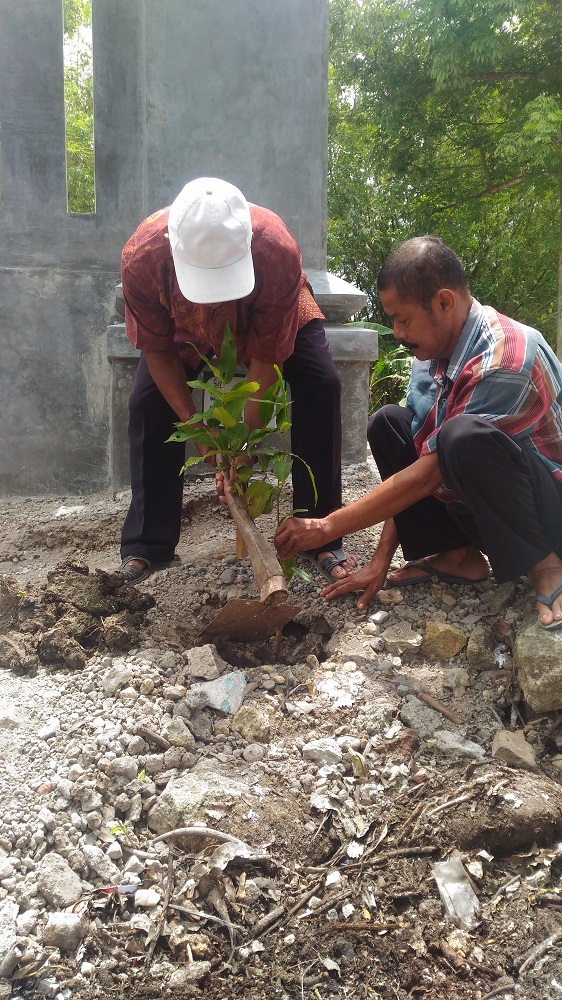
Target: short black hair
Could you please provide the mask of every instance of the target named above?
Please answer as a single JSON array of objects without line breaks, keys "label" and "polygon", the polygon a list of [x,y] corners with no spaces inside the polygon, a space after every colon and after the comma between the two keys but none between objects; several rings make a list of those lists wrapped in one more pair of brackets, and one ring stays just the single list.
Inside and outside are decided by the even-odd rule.
[{"label": "short black hair", "polygon": [[448,288],[459,291],[468,291],[468,283],[462,263],[453,251],[438,237],[426,235],[409,239],[395,248],[383,264],[377,276],[377,288],[379,292],[393,287],[402,301],[413,302],[420,305],[425,309],[430,309],[433,297],[442,288]]}]

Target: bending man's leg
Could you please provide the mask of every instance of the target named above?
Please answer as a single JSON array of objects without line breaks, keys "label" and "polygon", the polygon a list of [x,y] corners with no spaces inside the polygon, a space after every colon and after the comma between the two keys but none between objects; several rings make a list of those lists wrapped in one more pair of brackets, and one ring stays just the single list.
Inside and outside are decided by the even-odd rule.
[{"label": "bending man's leg", "polygon": [[132,498],[122,531],[121,546],[121,557],[138,556],[154,565],[161,565],[172,560],[180,531],[183,478],[179,473],[184,462],[185,448],[183,444],[165,443],[172,432],[177,417],[162,396],[152,379],[143,356],[141,357],[129,401],[129,429],[130,467]]},{"label": "bending man's leg", "polygon": [[[474,540],[489,557],[497,582],[503,582],[527,574],[538,592],[548,597],[562,584],[562,488],[537,454],[519,444],[490,422],[471,415],[461,415],[444,424],[438,435],[438,460],[446,483],[457,493],[472,516],[477,533]],[[540,603],[538,609],[543,625],[562,618],[562,594],[554,603],[552,610]],[[452,504],[451,513],[457,521],[466,520],[466,514],[455,510]]]},{"label": "bending man's leg", "polygon": [[[429,581],[432,568],[469,581],[477,581],[488,576],[488,567],[480,552],[462,526],[453,521],[447,514],[447,505],[433,497],[427,497],[395,516],[394,522],[405,560],[422,560],[427,567],[427,576]],[[411,408],[388,404],[375,413],[370,420],[368,430],[368,441],[382,479],[386,479],[415,462],[418,456],[414,445],[411,424],[413,413]],[[420,567],[404,567],[388,576],[391,583],[403,583],[420,578]]]},{"label": "bending man's leg", "polygon": [[[294,509],[303,511],[300,516],[323,517],[342,506],[341,465],[341,383],[330,352],[323,325],[320,320],[314,320],[298,331],[293,354],[284,364],[284,373],[291,390],[291,447],[294,454],[292,476]],[[355,558],[332,570],[334,578],[345,575],[357,565]],[[313,473],[318,497],[315,502],[314,489],[306,466],[300,458],[309,465]],[[336,539],[331,545],[335,549],[341,546],[341,539]],[[318,555],[328,554],[321,550]]]}]

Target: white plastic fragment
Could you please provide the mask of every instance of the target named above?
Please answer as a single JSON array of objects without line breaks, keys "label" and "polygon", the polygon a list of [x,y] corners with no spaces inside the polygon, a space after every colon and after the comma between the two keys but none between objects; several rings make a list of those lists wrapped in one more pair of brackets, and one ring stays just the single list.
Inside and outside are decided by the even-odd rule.
[{"label": "white plastic fragment", "polygon": [[456,857],[448,861],[436,863],[433,868],[432,873],[437,885],[446,915],[456,926],[463,930],[473,930],[479,923],[480,904],[472,888],[461,860]]}]

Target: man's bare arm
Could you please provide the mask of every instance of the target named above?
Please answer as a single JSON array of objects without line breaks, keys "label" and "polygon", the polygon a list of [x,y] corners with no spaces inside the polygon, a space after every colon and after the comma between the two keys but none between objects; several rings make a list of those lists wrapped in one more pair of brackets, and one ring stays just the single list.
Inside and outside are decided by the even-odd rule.
[{"label": "man's bare arm", "polygon": [[187,422],[195,411],[190,390],[188,386],[184,366],[176,350],[162,351],[145,351],[144,354],[147,365],[153,380],[161,393],[176,414],[180,422]]},{"label": "man's bare arm", "polygon": [[251,401],[246,404],[244,417],[251,430],[264,426],[259,417],[259,411],[260,401],[263,395],[269,387],[275,383],[277,379],[277,374],[273,365],[269,363],[252,358],[247,369],[247,377],[249,381],[254,381],[259,383],[260,388],[255,394],[255,401]]},{"label": "man's bare arm", "polygon": [[322,519],[289,518],[276,530],[275,543],[280,557],[285,560],[298,551],[320,547],[339,537],[378,523],[391,520],[394,516],[425,497],[433,494],[443,481],[435,453],[418,459],[412,465],[390,477],[361,499],[328,515]]}]

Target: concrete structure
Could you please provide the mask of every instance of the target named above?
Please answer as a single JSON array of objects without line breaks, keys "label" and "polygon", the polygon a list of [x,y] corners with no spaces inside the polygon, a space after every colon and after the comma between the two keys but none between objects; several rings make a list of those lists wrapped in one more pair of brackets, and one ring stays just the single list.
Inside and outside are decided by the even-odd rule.
[{"label": "concrete structure", "polygon": [[[113,322],[121,247],[143,216],[170,202],[186,181],[202,174],[223,176],[239,186],[251,201],[266,205],[282,216],[302,247],[304,262],[317,290],[330,291],[325,269],[327,121],[327,0],[205,0],[162,0],[157,4],[139,4],[137,0],[93,0],[95,107],[96,213],[90,217],[66,214],[62,30],[61,0],[0,0],[0,294],[2,321],[0,364],[1,445],[0,450],[0,490],[7,493],[91,492],[109,485],[112,477],[111,447],[122,468],[125,443],[122,411],[132,367],[127,343]],[[334,330],[334,341],[344,337],[336,357],[355,343],[365,373],[368,357],[376,355],[375,334],[351,335]],[[350,287],[339,288],[333,318],[340,322],[363,304],[363,297]],[[357,400],[355,375],[352,382],[356,423],[349,438],[365,440],[366,399]],[[110,439],[112,413],[117,422]]]}]

